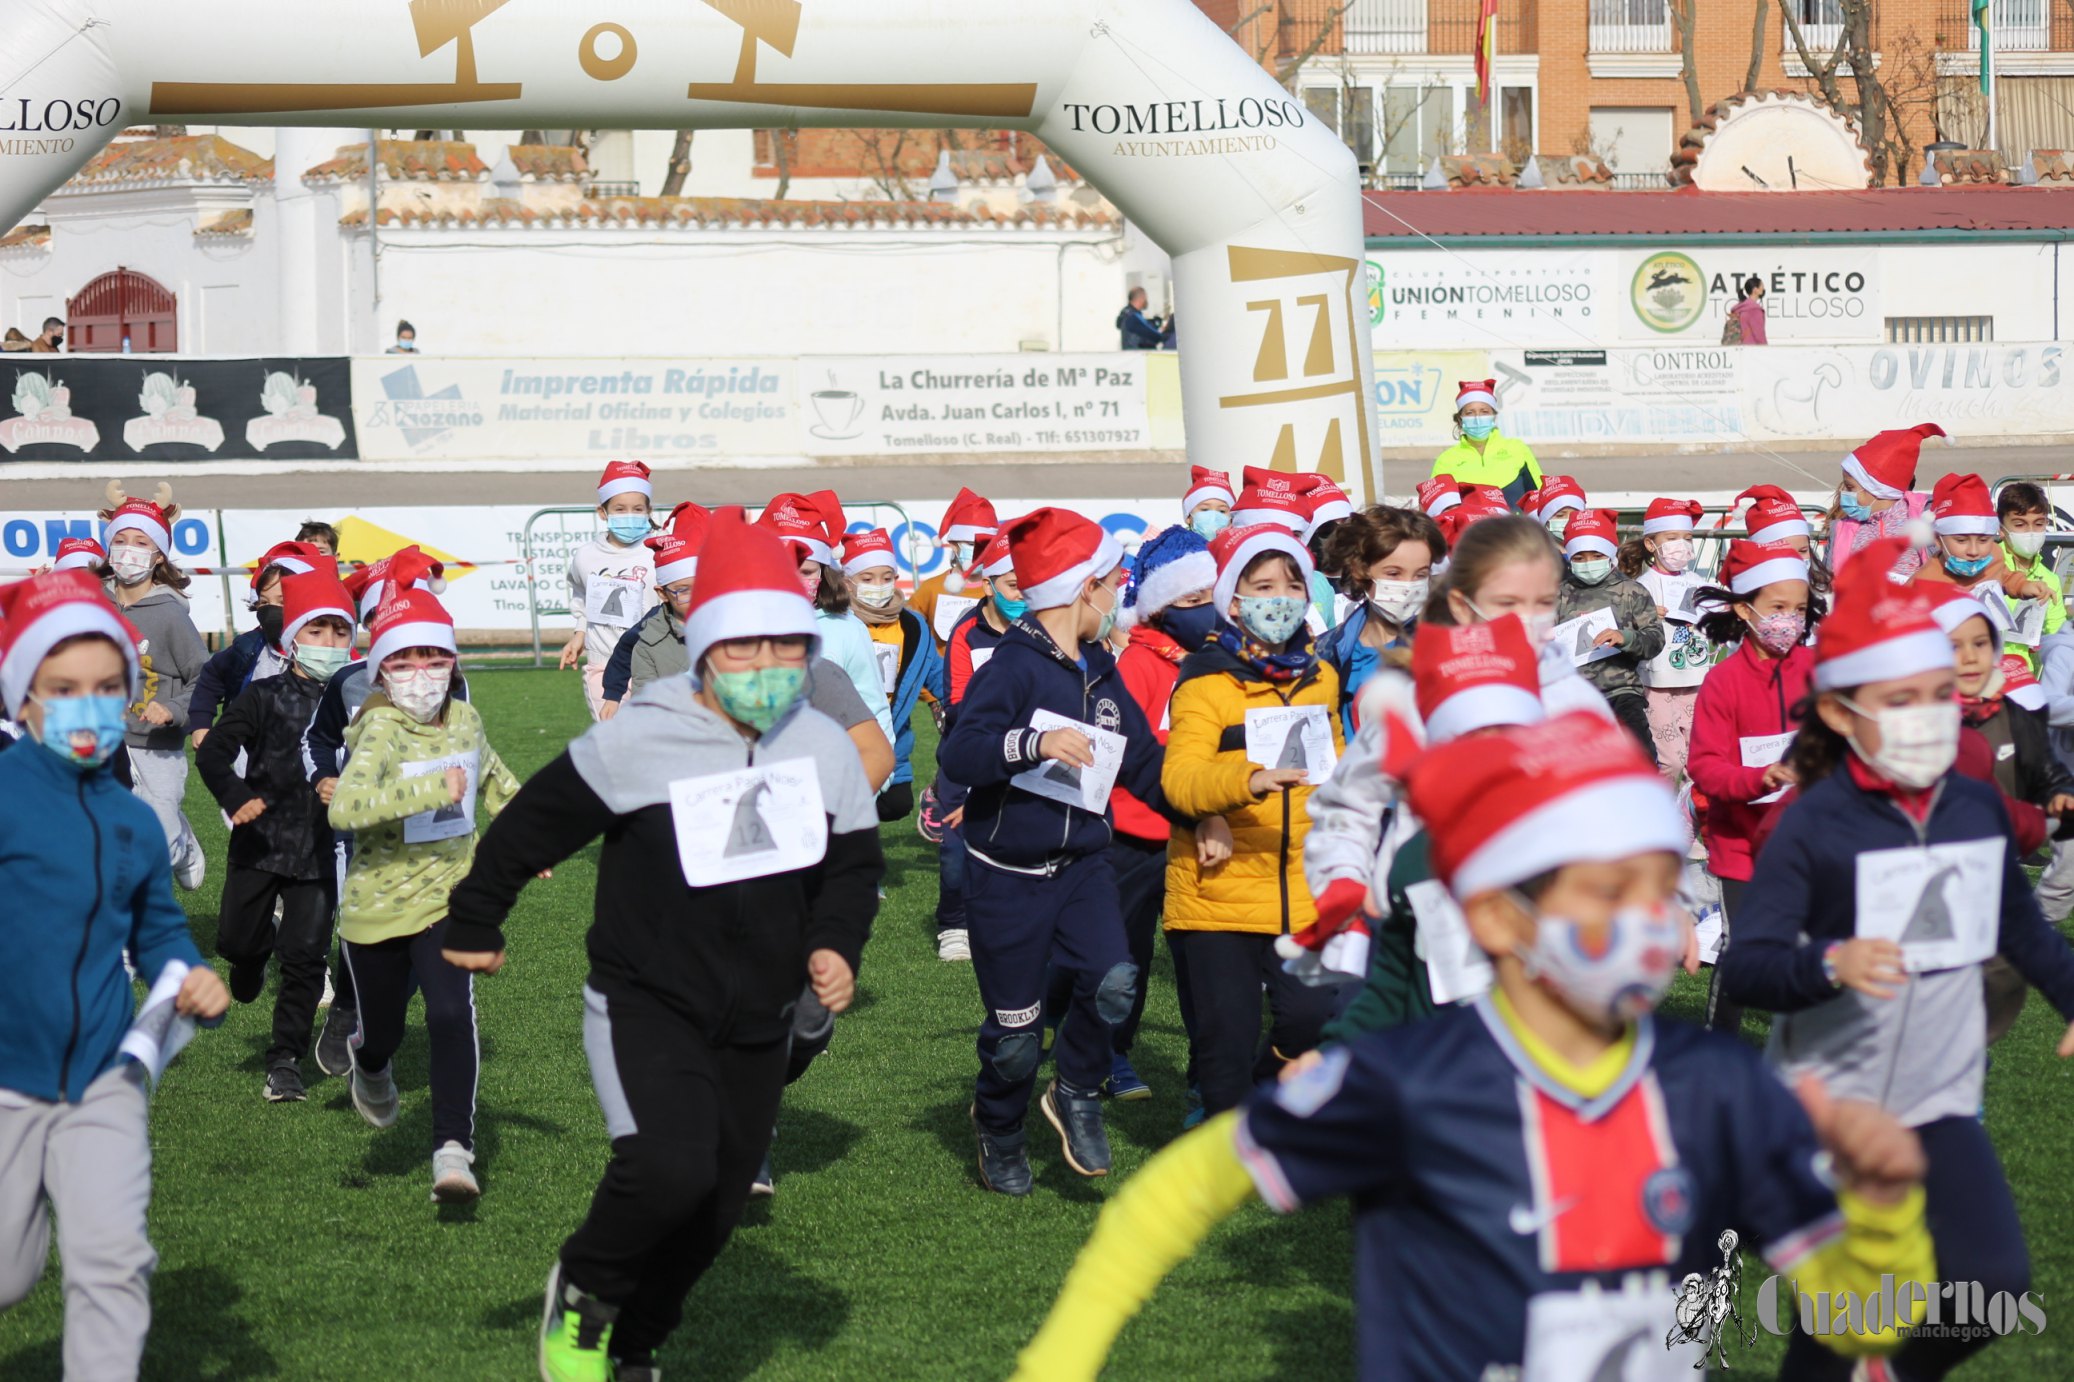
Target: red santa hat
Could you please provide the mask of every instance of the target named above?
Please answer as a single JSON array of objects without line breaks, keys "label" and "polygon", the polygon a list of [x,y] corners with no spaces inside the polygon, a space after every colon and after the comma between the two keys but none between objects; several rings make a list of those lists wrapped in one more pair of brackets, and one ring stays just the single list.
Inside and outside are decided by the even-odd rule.
[{"label": "red santa hat", "polygon": [[1416,489],[1416,502],[1419,508],[1430,517],[1438,518],[1441,513],[1462,503],[1459,484],[1453,475],[1443,474],[1434,476],[1420,483]]},{"label": "red santa hat", "polygon": [[1419,624],[1414,638],[1412,666],[1418,708],[1429,744],[1437,745],[1491,726],[1534,724],[1545,718],[1536,651],[1517,615],[1505,614],[1494,620],[1469,625]]},{"label": "red santa hat", "polygon": [[1539,489],[1541,497],[1536,515],[1545,525],[1559,513],[1571,510],[1581,510],[1588,506],[1585,492],[1574,478],[1566,475],[1545,475]]},{"label": "red santa hat", "polygon": [[1746,539],[1736,539],[1730,543],[1721,571],[1721,580],[1732,593],[1743,596],[1753,595],[1764,587],[1777,582],[1794,580],[1805,581],[1809,579],[1809,563],[1803,555],[1783,543],[1763,543]]},{"label": "red santa hat", "polygon": [[894,568],[897,574],[896,553],[890,536],[884,528],[873,528],[865,531],[848,534],[843,543],[843,569],[846,575],[854,577],[865,571],[878,567]]},{"label": "red santa hat", "polygon": [[1616,722],[1589,711],[1576,711],[1556,718],[1445,744],[1417,758],[1407,774],[1410,807],[1428,830],[1433,872],[1461,899],[1513,886],[1567,864],[1618,860],[1649,852],[1683,853],[1689,836],[1663,776],[1643,757],[1631,734]]},{"label": "red santa hat", "polygon": [[1790,494],[1778,486],[1762,484],[1750,487],[1736,496],[1736,504],[1750,503],[1742,521],[1751,541],[1759,543],[1778,543],[1789,537],[1811,537],[1811,526]]},{"label": "red santa hat", "polygon": [[1698,501],[1672,499],[1659,497],[1652,500],[1646,508],[1642,530],[1645,536],[1681,532],[1691,533],[1704,508]]},{"label": "red santa hat", "polygon": [[840,528],[832,528],[818,496],[785,493],[775,497],[767,503],[756,523],[774,532],[786,543],[801,550],[806,558],[831,566],[839,564],[833,547]]},{"label": "red santa hat", "polygon": [[1352,516],[1354,508],[1350,498],[1336,482],[1322,473],[1305,473],[1296,477],[1307,486],[1302,490],[1308,519],[1306,537],[1327,523],[1345,519]]},{"label": "red santa hat", "polygon": [[1498,407],[1497,382],[1494,378],[1477,381],[1458,381],[1458,390],[1455,402],[1455,411],[1459,413],[1462,408],[1473,403],[1483,403],[1494,409]]},{"label": "red santa hat", "polygon": [[655,582],[658,587],[667,587],[680,581],[695,578],[699,555],[707,526],[702,523],[678,526],[642,541],[654,553]]},{"label": "red santa hat", "polygon": [[1193,465],[1189,485],[1182,500],[1183,516],[1188,517],[1204,500],[1221,499],[1231,506],[1236,498],[1228,473]]},{"label": "red santa hat", "polygon": [[126,662],[129,691],[133,699],[138,693],[141,679],[138,632],[108,601],[99,582],[85,571],[73,569],[42,574],[0,587],[0,713],[18,718],[40,664],[57,644],[73,637],[97,635],[109,638],[122,652]]},{"label": "red santa hat", "polygon": [[2046,690],[2039,684],[2027,662],[2019,654],[2009,653],[2002,656],[1999,664],[2003,675],[2003,695],[2028,711],[2041,711],[2045,709],[2047,702]]},{"label": "red santa hat", "polygon": [[616,460],[609,463],[603,472],[597,490],[598,502],[601,506],[621,493],[637,492],[652,500],[651,470],[644,462],[629,460]]},{"label": "red santa hat", "polygon": [[1236,593],[1236,587],[1248,565],[1265,553],[1278,552],[1288,555],[1295,563],[1301,578],[1307,587],[1313,568],[1309,552],[1295,534],[1277,524],[1264,523],[1242,526],[1235,525],[1222,530],[1210,542],[1210,554],[1216,563],[1217,573],[1213,588],[1213,607],[1223,619]]},{"label": "red santa hat", "polygon": [[684,638],[695,682],[706,653],[716,643],[738,638],[806,635],[819,645],[815,607],[802,592],[796,564],[787,546],[767,523],[747,524],[740,515],[724,511],[714,514],[700,554],[702,573],[697,579],[684,622]]},{"label": "red santa hat", "polygon": [[968,488],[961,488],[943,514],[940,538],[947,543],[958,542],[980,544],[997,532],[999,525],[995,508],[989,501]]},{"label": "red santa hat", "polygon": [[1516,510],[1518,514],[1540,520],[1540,511],[1545,495],[1539,488],[1526,490],[1522,495]]},{"label": "red santa hat", "polygon": [[293,647],[298,631],[313,620],[326,617],[336,617],[344,621],[350,634],[357,618],[353,601],[333,570],[316,569],[287,575],[282,581],[283,623],[278,649],[285,654]]},{"label": "red santa hat", "polygon": [[355,602],[363,621],[369,619],[382,602],[389,587],[406,588],[422,588],[436,595],[444,590],[443,563],[431,557],[414,544],[349,573],[343,579],[343,585]]},{"label": "red santa hat", "polygon": [[290,575],[312,572],[329,562],[335,578],[337,564],[312,544],[296,541],[284,541],[271,548],[254,564],[246,601],[247,607],[256,607],[267,571],[277,567]]},{"label": "red santa hat", "polygon": [[124,500],[112,513],[103,530],[103,542],[110,542],[117,533],[127,530],[138,531],[146,535],[162,555],[172,552],[171,517],[165,507],[148,500],[133,498]]},{"label": "red santa hat", "polygon": [[1120,564],[1124,555],[1118,542],[1101,525],[1071,510],[1044,506],[1006,526],[1007,540],[1021,596],[1033,611],[1070,605],[1078,597],[1086,580],[1103,578]]},{"label": "red santa hat", "polygon": [[1607,510],[1583,509],[1571,519],[1566,528],[1564,551],[1566,558],[1573,559],[1582,554],[1595,553],[1611,558],[1617,556],[1618,538],[1615,515]]},{"label": "red santa hat", "polygon": [[1997,659],[2001,657],[2005,641],[2003,628],[1991,616],[1983,603],[1962,589],[1948,584],[1912,581],[1911,586],[1924,592],[1932,602],[1928,613],[1949,640],[1968,620],[1978,617],[1983,620],[1992,636]]},{"label": "red santa hat", "polygon": [[982,577],[993,578],[1012,573],[1014,569],[1006,528],[996,532],[987,539],[973,562],[973,566]]},{"label": "red santa hat", "polygon": [[1280,526],[1293,533],[1300,533],[1308,526],[1309,521],[1303,486],[1296,475],[1248,466],[1243,470],[1244,486],[1233,507],[1231,523],[1234,527],[1253,526],[1266,523]]},{"label": "red santa hat", "polygon": [[371,643],[366,660],[377,670],[386,658],[413,648],[433,648],[458,653],[452,618],[434,594],[427,590],[411,587],[386,586],[387,593],[375,610],[370,621]]},{"label": "red santa hat", "polygon": [[1890,572],[1911,548],[1905,538],[1876,539],[1857,554],[1838,577],[1835,609],[1822,624],[1817,638],[1813,684],[1816,691],[1844,689],[1951,667],[1954,655],[1947,636],[1932,615],[1932,587],[1895,584]]},{"label": "red santa hat", "polygon": [[1972,535],[1998,536],[2001,529],[1994,502],[1985,481],[1978,474],[1949,474],[1938,479],[1933,488],[1930,507],[1935,533],[1941,536]]},{"label": "red santa hat", "polygon": [[52,571],[83,570],[91,571],[106,563],[106,553],[101,544],[93,538],[66,537],[60,541],[52,567]]},{"label": "red santa hat", "polygon": [[1945,431],[1935,423],[1923,423],[1911,428],[1882,431],[1856,448],[1842,462],[1842,470],[1874,497],[1895,500],[1914,486],[1921,444],[1931,436],[1947,437]]}]

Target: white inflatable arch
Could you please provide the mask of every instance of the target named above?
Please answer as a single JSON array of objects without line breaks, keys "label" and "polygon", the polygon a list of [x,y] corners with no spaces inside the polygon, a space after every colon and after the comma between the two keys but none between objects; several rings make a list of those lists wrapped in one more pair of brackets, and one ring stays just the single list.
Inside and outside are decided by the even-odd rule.
[{"label": "white inflatable arch", "polygon": [[13,225],[126,125],[179,122],[303,126],[696,128],[830,126],[998,127],[1031,131],[1071,163],[1172,257],[1185,341],[1180,364],[1191,459],[1235,472],[1246,464],[1335,473],[1359,498],[1379,494],[1359,185],[1350,151],[1187,0],[317,0],[8,0],[0,38],[0,228]]}]

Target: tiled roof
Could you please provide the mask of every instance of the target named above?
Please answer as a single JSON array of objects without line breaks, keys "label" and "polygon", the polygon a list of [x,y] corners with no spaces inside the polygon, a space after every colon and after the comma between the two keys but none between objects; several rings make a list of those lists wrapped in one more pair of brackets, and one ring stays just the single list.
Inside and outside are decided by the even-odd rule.
[{"label": "tiled roof", "polygon": [[1048,157],[1059,183],[1082,181],[1081,175],[1055,154],[1032,141],[1012,152],[1003,149],[949,150],[951,170],[961,183],[986,182],[1011,184],[1027,173],[1039,156]]},{"label": "tiled roof", "polygon": [[34,225],[22,224],[0,236],[0,250],[40,247],[49,243],[51,238],[51,229],[49,225]]},{"label": "tiled roof", "polygon": [[1614,183],[1613,171],[1606,163],[1594,157],[1584,155],[1562,156],[1541,155],[1536,157],[1542,176],[1549,187],[1562,187],[1568,189],[1610,189]]},{"label": "tiled roof", "polygon": [[2074,184],[2074,152],[2062,150],[2032,150],[2031,155],[2033,169],[2040,182],[2061,185]]},{"label": "tiled roof", "polygon": [[588,176],[590,171],[581,149],[571,146],[514,144],[506,147],[519,174],[543,181],[576,181]]},{"label": "tiled roof", "polygon": [[2047,187],[1963,187],[1713,194],[1692,189],[1623,192],[1616,195],[1555,189],[1382,192],[1365,193],[1365,235],[1380,239],[1415,238],[1420,232],[1434,237],[1627,235],[1657,237],[1718,234],[1902,233],[1929,230],[2074,230],[2074,189]]},{"label": "tiled roof", "polygon": [[1933,163],[1942,185],[2003,185],[2011,180],[2009,167],[1999,151],[1968,150],[1949,150],[1936,152]]},{"label": "tiled roof", "polygon": [[103,148],[66,184],[66,188],[103,187],[115,184],[182,180],[254,183],[272,180],[274,162],[234,144],[217,134],[116,141]]},{"label": "tiled roof", "polygon": [[[487,170],[471,143],[460,141],[381,140],[377,142],[382,170],[391,180],[477,181]],[[363,180],[367,174],[367,145],[363,143],[340,146],[336,157],[309,168],[303,175],[305,181],[319,182]]]},{"label": "tiled roof", "polygon": [[215,237],[245,238],[251,235],[254,222],[253,212],[249,207],[223,213],[199,225],[193,234],[198,238]]},{"label": "tiled roof", "polygon": [[[470,228],[480,226],[531,228],[721,229],[732,228],[785,229],[1107,229],[1119,223],[1111,213],[1037,203],[1018,207],[1013,213],[998,214],[981,205],[969,208],[929,201],[822,201],[687,197],[617,197],[583,201],[571,211],[540,211],[510,200],[488,199],[477,207],[449,210],[381,209],[380,225],[428,228]],[[366,224],[364,209],[343,215],[339,224],[353,228]]]}]

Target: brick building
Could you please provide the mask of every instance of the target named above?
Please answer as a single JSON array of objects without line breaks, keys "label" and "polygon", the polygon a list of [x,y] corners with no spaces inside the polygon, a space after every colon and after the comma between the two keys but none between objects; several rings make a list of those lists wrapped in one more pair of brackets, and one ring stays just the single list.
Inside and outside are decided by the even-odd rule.
[{"label": "brick building", "polygon": [[[1472,56],[1480,0],[1283,0],[1268,6],[1242,0],[1197,0],[1203,9],[1348,139],[1377,185],[1411,185],[1431,158],[1448,153],[1595,154],[1610,163],[1624,186],[1660,185],[1672,151],[1700,112],[1743,89],[1819,90],[1783,19],[1789,9],[1819,67],[1828,60],[1843,31],[1843,0],[1839,0],[1502,0],[1490,112],[1477,102]],[[1888,140],[1888,181],[1908,181],[1922,168],[1922,146],[1938,137],[1984,148],[1985,130],[1977,83],[1978,51],[1968,0],[1878,0],[1870,24],[1876,70],[1897,116]],[[1998,148],[2018,162],[2033,149],[2074,145],[2074,7],[2037,0],[1993,0],[1998,82]],[[1680,15],[1690,4],[1696,97],[1686,78]],[[1847,63],[1832,82],[1844,101],[1860,99]]]}]

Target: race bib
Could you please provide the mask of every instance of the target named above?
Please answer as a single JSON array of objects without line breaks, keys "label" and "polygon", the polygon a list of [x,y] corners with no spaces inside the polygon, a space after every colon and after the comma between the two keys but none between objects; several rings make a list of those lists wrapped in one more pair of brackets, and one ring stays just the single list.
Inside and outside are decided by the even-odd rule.
[{"label": "race bib", "polygon": [[1683,573],[1663,578],[1662,584],[1664,619],[1690,625],[1697,622],[1706,612],[1699,599],[1699,592],[1707,586],[1703,578]]},{"label": "race bib", "polygon": [[1436,880],[1425,880],[1406,887],[1406,896],[1413,910],[1416,925],[1415,952],[1426,962],[1429,984],[1435,1004],[1442,1006],[1478,997],[1492,986],[1493,970],[1489,958],[1470,936],[1464,915],[1444,884]]},{"label": "race bib", "polygon": [[1998,838],[1920,847],[1904,847],[1860,853],[1856,859],[1856,936],[1897,941],[1903,950],[1903,968],[1912,973],[1954,968],[1983,961],[1996,953],[2001,902],[2004,841]]},{"label": "race bib", "polygon": [[613,627],[627,627],[637,622],[644,613],[643,583],[636,579],[623,579],[592,573],[585,580],[585,617],[589,624]]},{"label": "race bib", "polygon": [[1305,617],[1305,626],[1314,638],[1322,635],[1330,629],[1322,613],[1315,605],[1307,606]]},{"label": "race bib", "polygon": [[471,750],[429,761],[402,764],[400,770],[403,777],[417,777],[432,774],[444,775],[449,768],[458,767],[466,771],[467,781],[462,800],[408,817],[404,822],[404,839],[407,844],[422,844],[473,834],[475,804],[479,782],[479,753]]},{"label": "race bib", "polygon": [[1267,769],[1299,768],[1305,771],[1307,784],[1316,785],[1329,781],[1336,759],[1327,709],[1321,706],[1292,706],[1246,710],[1244,717],[1245,751],[1248,761]]},{"label": "race bib", "polygon": [[940,640],[948,640],[953,629],[967,612],[977,607],[980,600],[970,597],[939,593],[933,609],[932,628]]},{"label": "race bib", "polygon": [[873,642],[873,654],[877,664],[884,693],[890,698],[896,690],[899,676],[901,647],[897,645]]},{"label": "race bib", "polygon": [[991,647],[970,650],[970,659],[971,673],[975,675],[994,655],[995,649]]},{"label": "race bib", "polygon": [[1077,729],[1092,741],[1094,764],[1085,768],[1051,760],[1011,778],[1011,786],[1097,814],[1106,811],[1109,796],[1119,771],[1126,741],[1124,735],[1070,719],[1041,708],[1032,715],[1030,727],[1041,732],[1064,728]]},{"label": "race bib", "polygon": [[1556,625],[1550,636],[1549,646],[1562,650],[1577,667],[1614,655],[1621,650],[1616,644],[1599,645],[1595,642],[1599,635],[1617,628],[1613,610],[1609,607],[1593,611]]},{"label": "race bib", "polygon": [[1693,1366],[1702,1356],[1703,1344],[1679,1341],[1674,1348],[1666,1343],[1677,1321],[1677,1298],[1667,1286],[1646,1290],[1646,1277],[1636,1277],[1637,1289],[1603,1290],[1590,1286],[1575,1292],[1547,1292],[1529,1299],[1522,1382],[1687,1382],[1704,1374]]},{"label": "race bib", "polygon": [[[1795,736],[1795,732],[1789,732],[1773,735],[1738,737],[1741,766],[1751,768],[1769,767],[1781,761]],[[1775,801],[1782,797],[1786,789],[1782,788],[1755,799],[1751,804],[1763,804]]]},{"label": "race bib", "polygon": [[827,821],[816,762],[804,757],[674,781],[670,785],[672,817],[682,873],[689,885],[704,888],[810,867],[826,856]]}]

